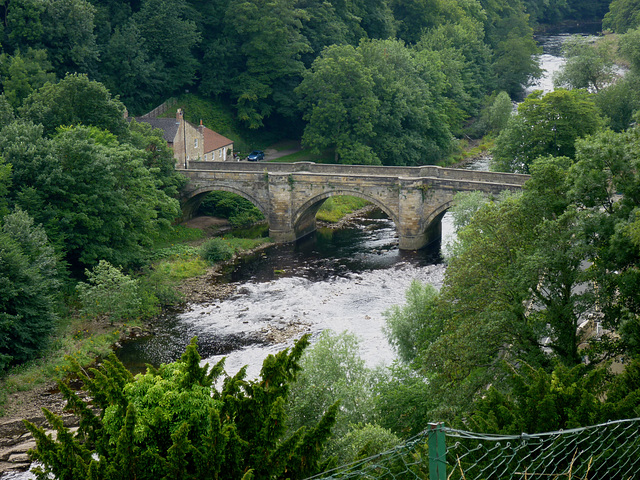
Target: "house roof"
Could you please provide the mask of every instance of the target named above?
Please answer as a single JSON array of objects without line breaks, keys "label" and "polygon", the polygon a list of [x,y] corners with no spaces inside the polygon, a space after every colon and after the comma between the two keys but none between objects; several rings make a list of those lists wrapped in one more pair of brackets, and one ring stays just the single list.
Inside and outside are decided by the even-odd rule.
[{"label": "house roof", "polygon": [[205,126],[203,130],[204,144],[204,152],[205,154],[223,147],[231,146],[233,145],[233,141],[229,139],[206,127]]},{"label": "house roof", "polygon": [[168,118],[146,117],[135,117],[136,121],[150,124],[154,128],[159,128],[164,131],[163,137],[167,143],[173,143],[177,133],[179,124],[175,118]]}]

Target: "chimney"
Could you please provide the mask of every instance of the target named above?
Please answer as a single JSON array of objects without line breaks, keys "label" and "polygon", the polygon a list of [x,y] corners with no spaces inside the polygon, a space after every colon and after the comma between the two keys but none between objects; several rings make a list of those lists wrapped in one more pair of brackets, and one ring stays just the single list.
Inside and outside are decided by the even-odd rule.
[{"label": "chimney", "polygon": [[176,111],[176,122],[179,123],[182,121],[183,117],[183,113],[182,109],[178,108]]}]

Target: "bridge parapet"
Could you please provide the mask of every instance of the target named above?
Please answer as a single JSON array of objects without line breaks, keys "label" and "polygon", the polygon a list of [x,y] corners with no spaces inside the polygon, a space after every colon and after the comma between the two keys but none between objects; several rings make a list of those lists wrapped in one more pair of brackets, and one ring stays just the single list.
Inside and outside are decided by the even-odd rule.
[{"label": "bridge parapet", "polygon": [[190,161],[190,170],[211,170],[227,172],[236,171],[240,172],[293,173],[301,172],[346,175],[393,176],[413,178],[427,177],[434,178],[447,178],[472,181],[486,181],[496,183],[523,185],[530,176],[520,174],[479,171],[443,167],[431,165],[410,167],[399,166],[347,165],[335,164],[319,164],[312,162],[280,163],[238,162],[216,162]]},{"label": "bridge parapet", "polygon": [[348,165],[329,165],[301,162],[290,164],[239,162],[190,162],[190,170],[181,170],[190,180],[183,192],[183,214],[188,217],[196,210],[199,203],[208,191],[223,190],[239,194],[253,203],[263,212],[269,224],[271,237],[276,241],[286,242],[295,240],[315,230],[315,215],[326,198],[337,195],[351,195],[363,198],[377,205],[395,222],[399,237],[399,246],[403,249],[418,249],[440,238],[440,220],[453,201],[453,196],[459,191],[480,191],[496,194],[503,190],[520,190],[529,176],[523,175],[474,171],[433,166],[407,167],[395,167]]}]

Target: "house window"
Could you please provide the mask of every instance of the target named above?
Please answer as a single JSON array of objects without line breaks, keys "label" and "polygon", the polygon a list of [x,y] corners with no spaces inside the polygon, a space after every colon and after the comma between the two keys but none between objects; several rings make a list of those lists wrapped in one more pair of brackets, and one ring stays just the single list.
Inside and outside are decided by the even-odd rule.
[{"label": "house window", "polygon": [[194,139],[194,148],[196,148],[197,150],[198,146],[198,139],[196,139],[198,138]]}]

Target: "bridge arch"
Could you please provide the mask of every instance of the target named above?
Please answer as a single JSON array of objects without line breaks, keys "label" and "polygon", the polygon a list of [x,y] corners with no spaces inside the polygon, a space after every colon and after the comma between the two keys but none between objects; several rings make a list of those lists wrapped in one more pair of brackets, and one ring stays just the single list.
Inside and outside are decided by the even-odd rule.
[{"label": "bridge arch", "polygon": [[425,217],[421,229],[427,240],[426,246],[442,239],[442,219],[452,205],[453,203],[453,199],[450,200],[442,203],[432,210],[429,215]]},{"label": "bridge arch", "polygon": [[185,198],[185,200],[182,204],[183,217],[186,219],[192,218],[203,200],[208,193],[216,191],[223,191],[235,194],[247,200],[260,210],[267,219],[269,215],[269,211],[258,199],[241,189],[226,185],[216,185],[215,184],[201,187],[190,192]]},{"label": "bridge arch", "polygon": [[295,210],[293,217],[293,227],[298,238],[316,230],[316,214],[326,199],[333,197],[347,195],[360,198],[370,202],[380,209],[393,221],[397,228],[398,223],[396,214],[378,200],[357,190],[341,189],[321,193],[307,200]]}]

